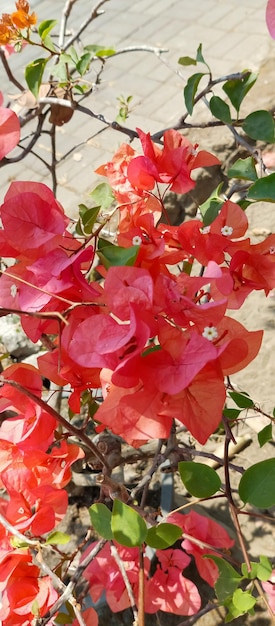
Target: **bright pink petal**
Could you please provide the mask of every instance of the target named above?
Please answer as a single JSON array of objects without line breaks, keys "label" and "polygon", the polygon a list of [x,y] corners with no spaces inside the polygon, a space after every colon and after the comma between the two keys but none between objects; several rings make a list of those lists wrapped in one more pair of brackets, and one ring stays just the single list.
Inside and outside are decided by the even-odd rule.
[{"label": "bright pink petal", "polygon": [[17,116],[14,112],[9,109],[0,106],[0,160],[4,158],[9,152],[15,148],[18,143],[20,139],[20,124]]}]

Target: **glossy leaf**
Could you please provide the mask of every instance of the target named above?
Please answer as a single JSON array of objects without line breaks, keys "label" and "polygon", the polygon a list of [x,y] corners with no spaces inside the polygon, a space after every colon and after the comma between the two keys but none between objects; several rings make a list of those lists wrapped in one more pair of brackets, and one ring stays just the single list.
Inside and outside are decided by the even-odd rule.
[{"label": "glossy leaf", "polygon": [[259,432],[258,433],[258,440],[260,447],[262,447],[269,441],[273,439],[272,434],[272,423],[268,424]]},{"label": "glossy leaf", "polygon": [[96,224],[97,217],[101,208],[100,206],[93,207],[89,209],[84,205],[79,205],[80,210],[80,214],[82,221],[84,232],[88,235],[92,233],[95,222]]},{"label": "glossy leaf", "polygon": [[182,529],[178,526],[168,523],[162,523],[158,525],[149,528],[146,539],[146,543],[153,548],[158,549],[165,549],[172,545],[181,537],[182,533]]},{"label": "glossy leaf", "polygon": [[250,200],[260,201],[275,202],[275,172],[269,175],[259,179],[250,187],[247,194],[247,198]]},{"label": "glossy leaf", "polygon": [[40,23],[38,27],[38,33],[42,41],[45,41],[46,38],[57,23],[58,23],[57,20],[53,20],[49,19],[50,20],[45,20]]},{"label": "glossy leaf", "polygon": [[147,527],[145,522],[138,512],[121,501],[115,499],[111,519],[111,527],[113,534],[115,540],[123,546],[132,547],[141,546],[146,539],[147,531]]},{"label": "glossy leaf", "polygon": [[209,104],[212,115],[226,124],[231,124],[232,120],[231,116],[230,109],[227,103],[222,100],[219,96],[212,96],[212,97]]},{"label": "glossy leaf", "polygon": [[242,476],[239,485],[239,494],[244,503],[249,503],[259,508],[269,508],[275,504],[275,458],[270,458],[255,464],[248,468]]},{"label": "glossy leaf", "polygon": [[204,202],[200,206],[200,212],[202,216],[204,225],[209,226],[214,220],[217,216],[224,201],[218,196],[221,192],[223,184],[220,184],[212,193],[210,197]]},{"label": "glossy leaf", "polygon": [[237,392],[229,392],[229,394],[232,399],[238,407],[243,408],[249,408],[253,407],[254,404],[251,398],[249,398],[246,394],[242,394]]},{"label": "glossy leaf", "polygon": [[35,98],[38,98],[39,90],[42,80],[45,67],[48,59],[44,58],[39,58],[27,65],[25,69],[25,78],[27,83],[30,90],[33,94]]},{"label": "glossy leaf", "polygon": [[228,176],[232,178],[242,179],[247,180],[256,181],[258,178],[253,157],[250,156],[244,159],[238,159],[227,172]]},{"label": "glossy leaf", "polygon": [[239,112],[240,107],[243,100],[246,95],[253,86],[257,79],[257,74],[252,72],[248,72],[241,78],[227,81],[223,86],[223,89],[228,96],[231,102],[235,109]]},{"label": "glossy leaf", "polygon": [[264,110],[261,110],[250,113],[243,122],[242,127],[244,131],[247,135],[253,139],[265,141],[269,143],[274,143],[274,121],[272,115],[268,111]]},{"label": "glossy leaf", "polygon": [[89,513],[91,521],[93,527],[100,536],[110,541],[113,537],[113,532],[111,526],[111,519],[112,515],[111,511],[107,507],[107,506],[101,503],[95,503],[89,507]]},{"label": "glossy leaf", "polygon": [[221,483],[219,476],[214,469],[202,463],[191,462],[187,461],[183,461],[179,463],[179,470],[182,481],[189,493],[198,498],[206,498],[211,496],[219,490]]},{"label": "glossy leaf", "polygon": [[194,101],[200,81],[205,74],[203,73],[196,73],[189,78],[186,85],[184,89],[184,93],[185,105],[187,110],[190,115],[192,115],[194,103]]},{"label": "glossy leaf", "polygon": [[228,407],[224,408],[223,412],[224,418],[225,416],[228,420],[232,420],[232,421],[236,420],[239,416],[241,412],[242,411],[237,409],[231,408],[226,408]]},{"label": "glossy leaf", "polygon": [[219,602],[223,603],[228,597],[232,595],[242,579],[242,578],[234,568],[226,561],[223,558],[210,554],[206,557],[211,559],[217,564],[219,571],[219,577],[215,585],[215,589]]},{"label": "glossy leaf", "polygon": [[80,75],[81,76],[83,76],[89,69],[91,61],[91,54],[87,52],[82,55],[76,65],[76,68]]}]

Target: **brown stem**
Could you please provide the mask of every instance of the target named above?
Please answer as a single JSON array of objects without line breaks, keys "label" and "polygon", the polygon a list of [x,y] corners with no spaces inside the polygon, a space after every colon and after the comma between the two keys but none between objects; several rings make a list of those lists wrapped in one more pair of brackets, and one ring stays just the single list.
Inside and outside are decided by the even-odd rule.
[{"label": "brown stem", "polygon": [[10,82],[16,86],[21,92],[25,91],[25,89],[21,84],[13,75],[11,71],[10,67],[6,58],[4,50],[0,47],[0,57],[5,70],[8,78]]}]

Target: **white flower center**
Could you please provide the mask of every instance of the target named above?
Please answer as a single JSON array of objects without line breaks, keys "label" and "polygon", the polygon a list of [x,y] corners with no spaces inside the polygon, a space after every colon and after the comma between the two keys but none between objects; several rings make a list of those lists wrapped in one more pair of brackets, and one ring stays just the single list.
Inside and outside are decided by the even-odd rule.
[{"label": "white flower center", "polygon": [[228,236],[232,235],[233,232],[233,228],[230,226],[226,225],[221,228],[221,232],[224,236]]},{"label": "white flower center", "polygon": [[132,240],[132,244],[135,246],[141,245],[142,244],[142,240],[140,236],[136,235],[137,236],[134,236]]},{"label": "white flower center", "polygon": [[206,326],[203,331],[202,336],[210,341],[212,341],[218,337],[218,332],[215,326]]}]

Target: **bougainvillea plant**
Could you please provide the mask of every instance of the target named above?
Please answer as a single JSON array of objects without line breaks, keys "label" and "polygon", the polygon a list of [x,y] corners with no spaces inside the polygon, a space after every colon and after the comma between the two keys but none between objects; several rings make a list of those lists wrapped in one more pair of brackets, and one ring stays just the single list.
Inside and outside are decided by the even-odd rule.
[{"label": "bougainvillea plant", "polygon": [[[274,620],[274,565],[265,555],[251,562],[239,520],[240,508],[231,490],[228,450],[243,409],[256,408],[250,396],[235,391],[229,377],[245,368],[259,354],[263,331],[250,331],[229,314],[241,307],[250,293],[260,289],[267,295],[275,286],[275,233],[256,244],[249,239],[246,207],[257,199],[275,201],[273,173],[259,178],[254,161],[261,159],[257,150],[231,167],[231,178],[246,181],[246,196],[237,202],[219,191],[201,206],[195,219],[171,226],[165,205],[166,193],[186,194],[195,187],[195,170],[220,164],[217,157],[192,142],[177,129],[165,130],[155,142],[149,133],[136,129],[140,144],[136,151],[129,143],[123,143],[111,160],[96,170],[103,178],[94,192],[96,207],[80,206],[79,222],[72,222],[50,188],[43,183],[12,181],[1,206],[1,244],[0,315],[18,314],[27,337],[42,346],[36,366],[17,362],[3,368],[0,383],[0,410],[3,418],[0,428],[0,563],[1,619],[3,626],[43,625],[47,623],[98,626],[96,604],[103,596],[113,613],[132,607],[132,624],[143,626],[145,616],[163,611],[178,616],[198,616],[220,604],[226,608],[226,623],[246,613],[253,614],[257,600],[265,606]],[[55,48],[49,34],[56,21],[42,22],[33,33],[37,18],[25,0],[18,0],[15,12],[1,16],[0,41],[4,51],[33,42],[32,37],[38,34],[38,43],[50,56],[27,66],[26,81],[37,98],[47,62],[57,55],[61,67],[65,57]],[[69,554],[61,548],[71,538],[57,528],[67,512],[71,465],[84,460],[100,469],[97,500],[90,506],[91,533],[79,548]],[[166,512],[147,508],[144,495],[154,474],[164,460],[178,474],[192,498],[187,507]],[[250,504],[263,510],[275,504],[275,461],[272,457],[241,471],[237,494],[251,516]],[[274,133],[274,122],[270,113],[259,110],[241,122],[238,116],[241,103],[256,79],[249,71],[224,81],[224,90],[247,134],[255,132],[255,119],[259,120],[256,140]],[[125,462],[122,450],[130,445],[136,459],[145,459],[138,451],[149,443],[155,445],[153,459],[147,463],[145,473],[132,491],[112,473]],[[20,124],[16,114],[4,106],[0,99],[0,158],[4,166],[20,138]],[[214,469],[194,460],[197,441],[202,447],[219,428],[224,442],[224,483]],[[199,46],[196,59],[181,57],[181,65],[204,63],[209,71],[210,110],[217,120],[234,128],[235,119],[227,102],[211,93],[215,83]],[[233,521],[231,536],[218,522],[193,508],[192,503],[219,496],[227,502]],[[203,607],[199,588],[185,571],[192,560],[202,580],[215,590],[216,600]],[[197,73],[189,78],[184,95],[188,115],[199,98],[199,79]],[[54,389],[66,390],[67,406],[61,413],[42,387],[46,379]],[[89,50],[75,65],[82,76],[93,59]],[[273,36],[275,2],[267,2],[267,24]],[[115,214],[118,225],[113,237],[104,236],[106,225]],[[232,551],[237,539],[245,562],[239,565]],[[261,446],[273,436],[268,426],[260,435]],[[188,433],[192,446],[182,443],[181,432]],[[67,95],[73,88],[68,77]],[[62,106],[51,93],[55,106]],[[69,567],[76,561],[74,573]],[[228,408],[229,401],[238,408]]]}]

